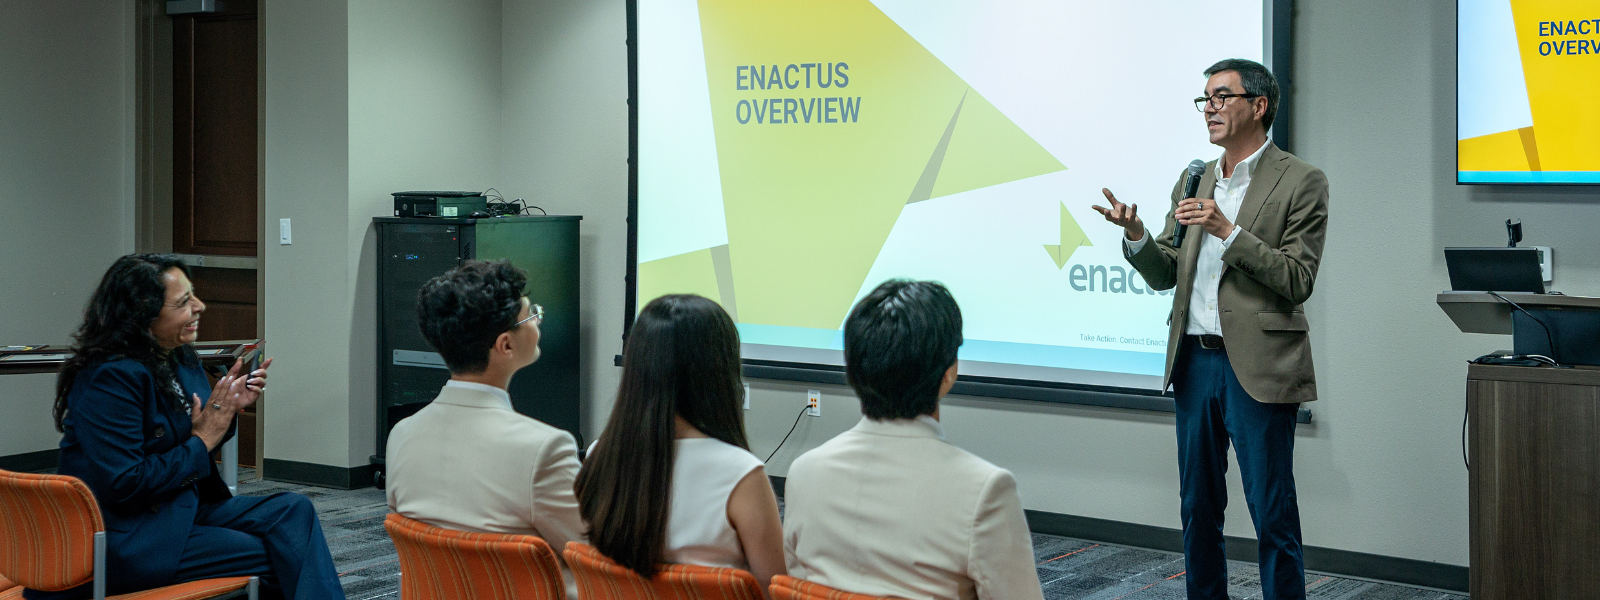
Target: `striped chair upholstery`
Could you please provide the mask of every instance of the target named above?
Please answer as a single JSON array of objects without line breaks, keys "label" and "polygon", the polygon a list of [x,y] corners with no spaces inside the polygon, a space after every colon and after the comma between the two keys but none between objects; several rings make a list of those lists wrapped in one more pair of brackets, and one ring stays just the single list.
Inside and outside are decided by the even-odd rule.
[{"label": "striped chair upholstery", "polygon": [[78,479],[64,476],[22,473],[0,470],[0,572],[18,584],[41,590],[63,590],[83,583],[93,578],[93,533],[105,530],[99,509],[88,487]]},{"label": "striped chair upholstery", "polygon": [[619,565],[588,544],[569,541],[563,553],[577,583],[579,597],[583,600],[763,600],[764,596],[754,576],[743,570],[692,565],[665,565],[653,579],[646,580],[633,571]]},{"label": "striped chair upholstery", "polygon": [[[0,572],[16,584],[37,590],[58,591],[89,583],[95,579],[95,536],[105,531],[101,514],[90,490],[81,480],[70,476],[22,473],[0,470]],[[112,597],[121,600],[190,600],[242,595],[253,577],[232,577],[198,581]],[[19,587],[0,592],[0,600],[21,598]]]},{"label": "striped chair upholstery", "polygon": [[775,575],[772,580],[770,587],[774,600],[886,600],[891,597],[873,596],[848,592],[784,575]]},{"label": "striped chair upholstery", "polygon": [[392,513],[386,517],[384,525],[398,553],[401,571],[401,599],[406,600],[485,600],[507,598],[521,598],[533,600],[565,600],[566,592],[559,563],[553,551],[544,540],[536,536],[465,532],[441,528]]},{"label": "striped chair upholstery", "polygon": [[13,598],[21,598],[21,594],[22,588],[2,575],[0,575],[0,600],[10,600]]}]

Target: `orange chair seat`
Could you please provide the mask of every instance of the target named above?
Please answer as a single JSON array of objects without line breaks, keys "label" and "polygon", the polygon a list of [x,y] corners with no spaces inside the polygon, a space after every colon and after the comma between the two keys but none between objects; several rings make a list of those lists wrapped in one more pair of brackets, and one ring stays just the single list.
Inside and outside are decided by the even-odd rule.
[{"label": "orange chair seat", "polygon": [[744,570],[693,565],[664,565],[652,579],[646,580],[635,572],[616,563],[592,546],[578,542],[568,542],[563,554],[578,584],[579,597],[585,600],[764,600],[764,595],[754,576]]},{"label": "orange chair seat", "polygon": [[892,597],[873,596],[843,591],[823,585],[783,575],[775,575],[772,580],[770,587],[774,600],[888,600]]},{"label": "orange chair seat", "polygon": [[[155,589],[114,596],[107,596],[107,600],[198,600],[212,598],[225,593],[243,589],[249,582],[250,577],[231,577],[193,581]],[[5,589],[11,582],[0,580],[0,600],[21,600],[24,587],[19,586]]]},{"label": "orange chair seat", "polygon": [[543,539],[529,535],[464,532],[434,526],[390,512],[383,523],[397,551],[401,568],[401,597],[407,600],[461,600],[515,598],[534,600],[565,600],[566,590],[559,563],[553,551]]},{"label": "orange chair seat", "polygon": [[[90,490],[82,481],[74,477],[50,474],[30,474],[0,470],[0,558],[5,561],[0,567],[20,580],[48,589],[65,589],[90,582],[94,579],[93,550],[95,536],[104,531],[102,516]],[[188,582],[155,589],[108,597],[120,600],[198,600],[238,591],[248,586],[251,577],[229,577]],[[21,599],[23,587],[5,588],[15,582],[0,578],[0,600]]]},{"label": "orange chair seat", "polygon": [[167,586],[161,588],[106,597],[110,600],[200,600],[243,589],[248,585],[250,577],[227,577],[193,581]]}]

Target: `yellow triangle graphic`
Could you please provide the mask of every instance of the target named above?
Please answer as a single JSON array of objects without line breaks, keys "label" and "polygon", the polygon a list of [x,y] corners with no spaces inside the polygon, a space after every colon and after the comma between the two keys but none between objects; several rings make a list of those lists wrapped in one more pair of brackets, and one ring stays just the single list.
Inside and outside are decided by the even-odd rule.
[{"label": "yellow triangle graphic", "polygon": [[960,117],[951,137],[932,195],[935,198],[1057,171],[1064,170],[1065,166],[981,95],[974,90],[967,93]]},{"label": "yellow triangle graphic", "polygon": [[1052,156],[868,0],[817,0],[799,3],[770,0],[699,0],[698,4],[729,243],[728,248],[740,322],[828,329],[838,328],[906,204],[1064,169]]}]

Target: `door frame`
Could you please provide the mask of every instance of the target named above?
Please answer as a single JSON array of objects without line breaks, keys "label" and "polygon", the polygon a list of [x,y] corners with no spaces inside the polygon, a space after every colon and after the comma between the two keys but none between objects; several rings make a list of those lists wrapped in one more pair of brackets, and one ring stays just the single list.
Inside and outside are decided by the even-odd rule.
[{"label": "door frame", "polygon": [[[173,121],[174,117],[173,46],[173,23],[166,13],[166,0],[135,0],[134,45],[135,148],[134,247],[136,252],[169,253],[173,252]],[[257,332],[265,332],[266,202],[265,185],[265,29],[267,0],[257,0],[257,220],[258,228],[256,257],[203,257],[208,266],[231,268],[253,268],[256,274]],[[264,426],[268,402],[256,405],[256,453],[258,464],[264,457]],[[184,257],[192,264],[197,256]],[[257,464],[257,478],[262,473]]]}]

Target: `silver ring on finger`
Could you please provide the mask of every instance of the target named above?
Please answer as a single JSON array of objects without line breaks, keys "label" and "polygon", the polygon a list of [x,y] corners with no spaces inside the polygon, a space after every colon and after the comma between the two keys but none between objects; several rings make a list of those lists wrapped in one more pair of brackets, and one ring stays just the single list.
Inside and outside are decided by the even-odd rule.
[{"label": "silver ring on finger", "polygon": [[220,403],[211,403],[211,408],[220,410],[222,407]]}]

